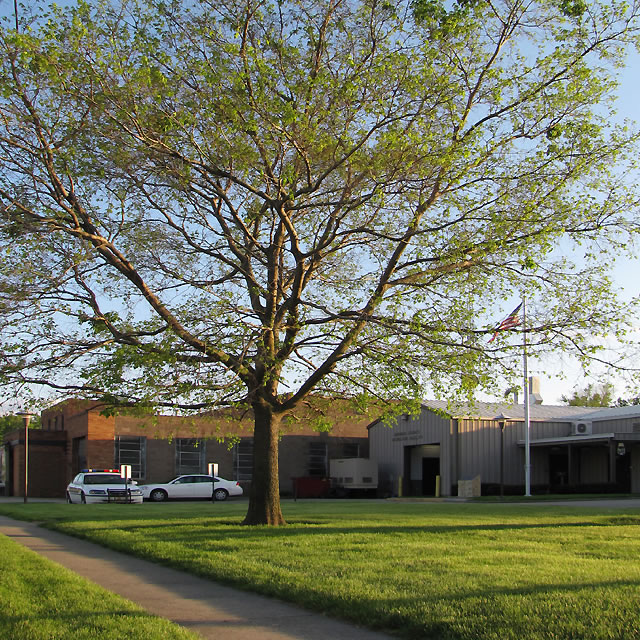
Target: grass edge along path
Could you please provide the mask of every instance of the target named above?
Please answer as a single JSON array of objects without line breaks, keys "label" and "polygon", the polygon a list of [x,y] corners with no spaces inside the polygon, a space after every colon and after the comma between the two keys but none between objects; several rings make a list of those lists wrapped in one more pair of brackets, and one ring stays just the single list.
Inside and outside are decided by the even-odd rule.
[{"label": "grass edge along path", "polygon": [[0,638],[26,640],[94,640],[98,638],[115,638],[137,640],[197,640],[198,636],[165,619],[152,615],[133,603],[100,587],[0,534]]},{"label": "grass edge along path", "polygon": [[241,527],[242,505],[166,504],[133,509],[114,509],[112,505],[59,505],[50,511],[43,507],[39,514],[51,527],[137,556],[234,586],[273,596],[336,617],[377,629],[391,630],[407,638],[447,640],[582,640],[632,640],[640,637],[640,510],[632,509],[573,508],[546,506],[392,504],[361,501],[286,503],[287,527]]}]

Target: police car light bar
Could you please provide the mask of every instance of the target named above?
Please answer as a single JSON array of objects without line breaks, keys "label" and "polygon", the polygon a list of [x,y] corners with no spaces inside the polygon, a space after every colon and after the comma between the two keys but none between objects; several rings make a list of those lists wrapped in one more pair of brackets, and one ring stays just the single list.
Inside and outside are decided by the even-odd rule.
[{"label": "police car light bar", "polygon": [[116,473],[120,473],[120,469],[97,469],[89,468],[87,469],[83,469],[82,468],[81,473],[100,472]]}]

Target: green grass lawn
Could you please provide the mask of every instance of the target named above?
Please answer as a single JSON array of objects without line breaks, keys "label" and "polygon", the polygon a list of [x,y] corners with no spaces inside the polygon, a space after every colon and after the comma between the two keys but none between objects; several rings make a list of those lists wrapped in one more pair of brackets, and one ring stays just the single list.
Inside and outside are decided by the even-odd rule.
[{"label": "green grass lawn", "polygon": [[95,640],[101,638],[115,638],[135,640],[194,640],[199,637],[166,620],[151,615],[132,603],[85,580],[1,535],[0,537],[0,638],[7,640]]},{"label": "green grass lawn", "polygon": [[389,630],[409,638],[465,640],[512,639],[640,639],[640,510],[528,505],[398,503],[369,501],[285,501],[282,508],[290,525],[280,528],[248,528],[240,525],[246,502],[179,504],[109,505],[0,505],[0,513],[46,521],[58,530],[233,585],[264,593],[367,626]]}]

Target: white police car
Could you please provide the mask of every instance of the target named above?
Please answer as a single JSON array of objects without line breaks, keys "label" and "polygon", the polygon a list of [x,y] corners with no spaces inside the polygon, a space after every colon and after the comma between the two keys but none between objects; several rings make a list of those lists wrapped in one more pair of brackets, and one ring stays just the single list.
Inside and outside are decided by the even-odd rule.
[{"label": "white police car", "polygon": [[143,496],[135,481],[129,480],[127,485],[117,469],[82,469],[67,487],[66,498],[68,503],[106,503],[110,502],[143,503]]}]

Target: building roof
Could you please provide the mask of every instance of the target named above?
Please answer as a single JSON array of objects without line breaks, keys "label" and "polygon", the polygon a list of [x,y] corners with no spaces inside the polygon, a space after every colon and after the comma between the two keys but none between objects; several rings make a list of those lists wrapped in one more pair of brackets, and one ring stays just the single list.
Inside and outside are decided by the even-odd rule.
[{"label": "building roof", "polygon": [[[640,417],[640,406],[634,406],[602,408],[559,405],[553,405],[531,404],[529,413],[530,421],[593,421]],[[463,418],[494,419],[501,414],[505,419],[524,420],[524,405],[520,404],[491,402],[461,403],[449,402],[442,400],[431,400],[423,402],[423,407],[445,414],[452,418]]]},{"label": "building roof", "polygon": [[585,407],[581,408],[586,412],[580,417],[581,420],[590,421],[596,421],[617,419],[630,418],[640,418],[640,406],[636,405],[630,405],[632,406],[616,407],[606,407],[602,408],[592,407]]}]

